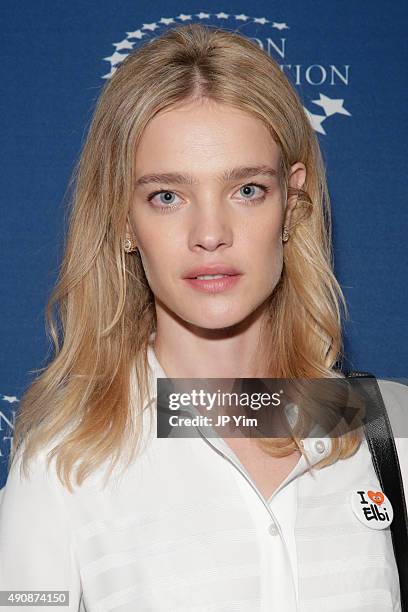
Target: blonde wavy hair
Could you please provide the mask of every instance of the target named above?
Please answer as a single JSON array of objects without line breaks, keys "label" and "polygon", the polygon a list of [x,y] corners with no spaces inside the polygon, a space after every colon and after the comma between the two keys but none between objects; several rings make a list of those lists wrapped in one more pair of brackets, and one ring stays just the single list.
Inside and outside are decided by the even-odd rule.
[{"label": "blonde wavy hair", "polygon": [[[77,463],[76,483],[80,485],[97,467],[109,462],[109,476],[122,459],[127,467],[137,454],[141,438],[141,416],[146,399],[151,409],[147,352],[150,335],[156,328],[154,297],[145,276],[139,253],[125,254],[123,245],[134,180],[134,153],[148,122],[159,112],[181,102],[204,97],[248,112],[265,123],[281,152],[280,183],[286,197],[297,193],[298,201],[292,215],[291,238],[284,248],[284,264],[281,278],[271,297],[262,337],[266,368],[265,376],[287,378],[343,377],[335,366],[342,358],[342,315],[348,316],[344,296],[333,272],[329,194],[318,140],[294,88],[277,63],[264,51],[239,33],[192,23],[170,29],[139,47],[123,61],[101,92],[83,149],[73,176],[73,196],[59,277],[46,309],[46,326],[53,353],[23,396],[16,419],[13,444],[8,467],[20,448],[24,447],[22,466],[25,474],[29,461],[39,449],[54,444],[47,456],[47,465],[55,456],[58,478],[72,492],[72,470]],[[359,446],[360,434],[357,430],[334,439],[330,456],[318,464],[322,466],[352,455]],[[272,456],[285,456],[302,447],[296,436],[280,444],[274,439],[262,443]],[[307,178],[302,190],[288,188],[288,168],[297,161],[306,165]],[[132,393],[131,372],[137,379],[137,394]]]}]

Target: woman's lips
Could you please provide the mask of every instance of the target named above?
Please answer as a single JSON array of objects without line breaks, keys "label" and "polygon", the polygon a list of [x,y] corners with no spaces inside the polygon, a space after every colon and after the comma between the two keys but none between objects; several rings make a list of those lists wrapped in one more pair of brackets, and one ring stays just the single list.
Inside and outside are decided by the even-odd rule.
[{"label": "woman's lips", "polygon": [[221,278],[211,279],[187,278],[183,279],[192,287],[200,291],[207,293],[218,293],[230,289],[235,286],[243,275],[241,274],[231,275],[225,276]]}]

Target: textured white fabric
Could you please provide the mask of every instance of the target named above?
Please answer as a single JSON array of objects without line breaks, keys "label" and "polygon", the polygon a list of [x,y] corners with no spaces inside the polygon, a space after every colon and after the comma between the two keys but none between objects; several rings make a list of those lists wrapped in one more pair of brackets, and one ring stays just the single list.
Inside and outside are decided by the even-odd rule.
[{"label": "textured white fabric", "polygon": [[[45,471],[45,451],[37,456],[29,481],[19,478],[19,463],[14,464],[0,498],[0,590],[70,590],[70,606],[58,609],[93,612],[113,610],[120,612],[308,612],[355,611],[387,612],[400,610],[398,578],[389,529],[377,531],[364,526],[354,515],[347,501],[348,490],[367,484],[380,488],[366,442],[354,456],[322,469],[310,472],[303,457],[266,503],[230,447],[221,438],[157,439],[154,432],[146,448],[122,478],[102,489],[98,470],[72,495],[62,487],[53,470]],[[393,381],[379,380],[380,386],[392,423],[408,412],[408,387]],[[406,494],[408,500],[408,445],[406,439],[396,438]],[[157,378],[166,376],[150,346],[149,361],[152,370],[151,385],[155,395]],[[321,438],[326,447],[323,454],[316,453],[313,440],[305,440],[305,447],[312,464],[330,452],[330,440]]]}]

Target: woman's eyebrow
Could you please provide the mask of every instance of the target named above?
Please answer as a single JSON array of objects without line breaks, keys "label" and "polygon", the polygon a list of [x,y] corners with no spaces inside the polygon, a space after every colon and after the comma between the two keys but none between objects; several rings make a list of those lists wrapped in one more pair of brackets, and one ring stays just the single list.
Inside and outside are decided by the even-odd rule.
[{"label": "woman's eyebrow", "polygon": [[[229,169],[226,170],[216,177],[216,179],[224,182],[249,178],[256,175],[263,175],[275,177],[278,173],[274,168],[264,165],[259,166],[241,166]],[[168,172],[158,174],[156,173],[143,175],[143,176],[136,180],[135,187],[149,183],[162,183],[185,184],[191,185],[196,184],[199,182],[196,178],[191,175],[184,174],[176,172]]]}]

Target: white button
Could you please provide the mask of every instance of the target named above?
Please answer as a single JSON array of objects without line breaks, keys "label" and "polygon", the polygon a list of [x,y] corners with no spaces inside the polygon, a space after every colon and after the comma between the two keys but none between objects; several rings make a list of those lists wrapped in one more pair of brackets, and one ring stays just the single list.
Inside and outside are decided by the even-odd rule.
[{"label": "white button", "polygon": [[270,535],[277,535],[278,533],[277,527],[276,527],[275,523],[271,523],[268,529]]},{"label": "white button", "polygon": [[314,447],[317,453],[321,454],[322,453],[325,451],[325,445],[323,441],[321,440],[317,440],[314,445]]}]

